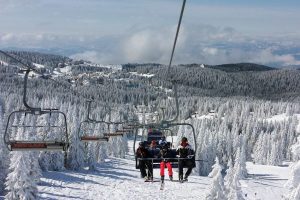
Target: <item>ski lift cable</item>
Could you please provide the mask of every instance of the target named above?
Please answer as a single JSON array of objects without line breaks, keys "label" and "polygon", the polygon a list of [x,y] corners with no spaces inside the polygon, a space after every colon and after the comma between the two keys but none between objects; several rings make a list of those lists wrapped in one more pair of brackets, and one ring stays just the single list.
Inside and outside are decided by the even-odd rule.
[{"label": "ski lift cable", "polygon": [[[43,79],[52,81],[58,84],[63,86],[68,90],[74,93],[74,95],[80,96],[89,101],[94,100],[95,98],[94,96],[90,97],[86,96],[85,94],[81,93],[76,90],[69,87],[67,87],[67,84],[71,86],[71,87],[73,86],[69,83],[55,80],[56,79],[51,78],[51,76],[45,74],[40,72],[33,67],[27,64],[16,58],[8,53],[7,53],[4,51],[0,50],[0,54],[1,53],[7,57],[8,57],[20,64],[27,69],[32,71],[40,75]],[[104,107],[107,107],[107,103],[97,103],[100,105]],[[118,111],[118,110],[111,108],[110,109],[114,111]],[[21,67],[20,70],[23,70]]]},{"label": "ski lift cable", "polygon": [[181,25],[182,20],[185,7],[186,1],[187,0],[183,0],[182,8],[181,11],[179,19],[176,33],[174,42],[171,55],[167,71],[167,75],[169,74],[173,59],[176,46],[179,33]]},{"label": "ski lift cable", "polygon": [[[186,0],[183,0],[183,2],[179,19],[177,27],[177,29],[175,37],[173,46],[171,55],[169,64],[167,70],[167,76],[170,76],[170,71],[173,59],[176,46],[179,33],[183,16],[186,2]],[[169,80],[172,82],[174,90],[175,102],[176,110],[176,114],[174,118],[170,120],[164,120],[169,123],[173,122],[177,120],[179,116],[179,105],[177,89],[177,85],[176,85],[174,80]],[[173,77],[168,77],[171,78]]]}]

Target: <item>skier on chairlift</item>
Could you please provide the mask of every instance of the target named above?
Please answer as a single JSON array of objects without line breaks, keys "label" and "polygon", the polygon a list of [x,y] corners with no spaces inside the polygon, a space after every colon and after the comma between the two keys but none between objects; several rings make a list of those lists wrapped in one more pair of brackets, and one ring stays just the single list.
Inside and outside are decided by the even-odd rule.
[{"label": "skier on chairlift", "polygon": [[149,153],[151,158],[157,158],[160,150],[158,146],[157,145],[156,141],[154,140],[152,140],[150,145],[148,149]]},{"label": "skier on chairlift", "polygon": [[163,159],[162,160],[160,163],[160,168],[161,182],[164,183],[164,171],[166,165],[168,169],[168,174],[171,181],[173,181],[173,175],[172,166],[170,161],[171,160],[167,159],[172,157],[172,153],[167,143],[164,143],[162,147],[158,156],[158,157]]},{"label": "skier on chairlift", "polygon": [[[187,181],[188,179],[188,177],[191,173],[194,166],[195,168],[195,163],[193,159],[192,159],[194,156],[194,151],[191,146],[190,146],[186,137],[182,137],[181,142],[176,151],[178,157],[181,158],[188,158],[186,159],[179,159],[178,167],[179,169],[179,180],[180,182]],[[188,168],[186,174],[185,172],[184,180],[183,177],[183,167],[185,166]]]},{"label": "skier on chairlift", "polygon": [[159,144],[161,147],[165,144],[167,144],[166,137],[164,136],[163,135],[159,141]]},{"label": "skier on chairlift", "polygon": [[[153,171],[151,163],[147,160],[139,160],[139,166],[141,174],[141,177],[147,180],[153,177]],[[136,157],[139,158],[149,158],[150,156],[148,151],[145,147],[145,146],[144,142],[139,142],[139,146],[137,150],[136,151]]]}]

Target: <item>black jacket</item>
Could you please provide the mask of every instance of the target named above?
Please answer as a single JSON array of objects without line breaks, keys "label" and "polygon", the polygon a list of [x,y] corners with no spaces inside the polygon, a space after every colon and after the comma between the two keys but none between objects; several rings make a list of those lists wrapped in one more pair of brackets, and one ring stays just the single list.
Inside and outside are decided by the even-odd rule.
[{"label": "black jacket", "polygon": [[194,155],[194,151],[188,143],[185,147],[181,145],[179,145],[176,151],[177,155],[179,155],[180,158],[186,158],[191,155]]},{"label": "black jacket", "polygon": [[143,147],[139,147],[136,152],[136,156],[139,158],[149,158],[149,152]]}]

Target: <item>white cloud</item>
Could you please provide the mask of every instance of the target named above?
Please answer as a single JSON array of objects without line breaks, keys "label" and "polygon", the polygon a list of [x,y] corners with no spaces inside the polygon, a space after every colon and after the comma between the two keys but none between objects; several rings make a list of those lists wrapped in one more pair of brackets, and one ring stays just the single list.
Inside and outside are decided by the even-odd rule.
[{"label": "white cloud", "polygon": [[4,35],[0,36],[0,41],[4,41],[3,42],[12,40],[14,37],[14,35],[10,33],[5,33],[7,34],[2,34]]},{"label": "white cloud", "polygon": [[[71,51],[73,58],[84,59],[103,64],[118,64],[132,62],[142,63],[151,62],[167,64],[170,58],[174,38],[176,29],[176,26],[169,27],[134,28],[125,35],[116,35],[103,37],[99,37],[86,35],[58,35],[46,33],[26,34],[0,33],[0,41],[2,47],[9,46],[35,48],[61,48],[60,54],[65,49],[76,49],[76,51]],[[208,25],[199,25],[197,26],[183,26],[180,33],[174,57],[174,64],[185,63],[193,63],[216,64],[246,62],[253,62],[261,64],[294,65],[300,63],[294,56],[300,51],[300,38],[295,36],[289,37],[251,37],[243,35],[231,28],[223,27],[215,27]],[[290,47],[295,48],[294,52],[291,52]]]},{"label": "white cloud", "polygon": [[[175,35],[175,31],[177,27],[172,28],[152,29],[148,29],[136,32],[124,39],[122,47],[125,57],[129,62],[156,62],[165,63],[165,64],[169,61]],[[183,28],[178,39],[177,46],[177,51],[184,45],[185,39],[185,32]]]},{"label": "white cloud", "polygon": [[203,49],[203,53],[206,54],[214,56],[217,55],[218,51],[218,49],[216,48],[212,48],[206,47]]},{"label": "white cloud", "polygon": [[265,49],[263,50],[262,50],[253,54],[252,56],[253,57],[249,59],[250,62],[266,64],[271,63],[281,63],[284,65],[299,65],[300,63],[300,61],[297,61],[291,54],[277,55],[272,52],[271,49]]},{"label": "white cloud", "polygon": [[101,64],[123,64],[123,60],[120,56],[120,55],[110,53],[106,52],[92,51],[85,51],[83,52],[71,55],[70,58],[77,60],[85,60],[90,61],[94,63]]}]

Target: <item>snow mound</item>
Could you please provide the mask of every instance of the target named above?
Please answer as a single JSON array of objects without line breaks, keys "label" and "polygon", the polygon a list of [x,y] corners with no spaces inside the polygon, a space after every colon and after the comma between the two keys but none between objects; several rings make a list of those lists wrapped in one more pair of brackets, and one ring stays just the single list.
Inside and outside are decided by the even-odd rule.
[{"label": "snow mound", "polygon": [[143,77],[150,78],[152,77],[156,74],[140,74],[136,72],[131,72],[129,73],[137,76],[141,76]]},{"label": "snow mound", "polygon": [[40,64],[34,63],[33,64],[34,66],[39,69],[44,68],[45,68],[45,66]]}]

